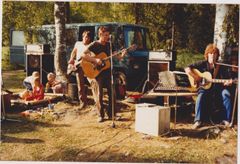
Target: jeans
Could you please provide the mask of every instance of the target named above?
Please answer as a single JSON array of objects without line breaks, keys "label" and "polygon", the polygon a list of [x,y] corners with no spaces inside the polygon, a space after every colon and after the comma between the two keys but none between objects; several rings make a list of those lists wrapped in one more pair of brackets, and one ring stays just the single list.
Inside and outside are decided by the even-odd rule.
[{"label": "jeans", "polygon": [[78,90],[78,94],[80,103],[87,103],[86,87],[85,86],[84,75],[83,71],[81,67],[79,67],[77,72],[76,75],[77,84]]},{"label": "jeans", "polygon": [[88,79],[90,82],[92,89],[93,97],[95,101],[97,110],[98,112],[98,116],[104,118],[105,112],[104,113],[103,96],[103,89],[104,85],[105,85],[107,89],[108,99],[108,103],[107,114],[110,119],[112,116],[112,104],[113,102],[114,108],[114,116],[116,113],[116,103],[115,94],[112,102],[111,82],[110,70],[107,70],[102,72],[94,79]]},{"label": "jeans", "polygon": [[[195,112],[195,117],[194,122],[203,120],[202,119],[202,116],[204,112],[204,110],[207,111],[208,115],[210,113],[209,110],[211,110],[213,103],[218,102],[221,108],[222,107],[223,107],[222,118],[220,119],[225,120],[230,122],[231,118],[232,103],[231,102],[231,96],[230,92],[226,89],[220,90],[219,92],[215,92],[212,90],[211,89],[209,90],[200,89],[198,92],[198,96],[196,101]],[[215,96],[215,97],[213,96],[214,94]]]},{"label": "jeans", "polygon": [[31,83],[24,81],[23,80],[23,85],[28,91],[32,91],[33,90],[32,85]]}]

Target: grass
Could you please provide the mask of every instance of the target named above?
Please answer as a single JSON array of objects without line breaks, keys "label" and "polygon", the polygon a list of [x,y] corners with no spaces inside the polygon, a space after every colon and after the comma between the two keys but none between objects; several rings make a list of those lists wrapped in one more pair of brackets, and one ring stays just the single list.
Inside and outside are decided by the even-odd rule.
[{"label": "grass", "polygon": [[[50,112],[46,112],[40,117],[29,117],[25,118],[20,116],[19,113],[9,113],[7,117],[20,119],[22,122],[11,122],[5,121],[1,122],[1,131],[0,160],[9,161],[17,160],[24,161],[64,161],[97,162],[127,162],[176,163],[180,162],[189,163],[215,163],[218,158],[222,163],[232,161],[236,164],[237,150],[237,139],[236,126],[232,129],[221,129],[221,133],[217,137],[211,138],[206,137],[205,131],[197,131],[191,130],[193,117],[187,109],[182,110],[178,110],[176,129],[173,129],[173,114],[171,118],[171,132],[169,135],[156,137],[148,136],[141,133],[135,132],[135,105],[124,101],[118,102],[118,107],[122,109],[121,114],[123,119],[115,122],[117,128],[111,128],[112,120],[107,120],[100,124],[96,122],[97,117],[91,109],[95,108],[90,104],[94,104],[91,95],[88,95],[89,107],[83,110],[78,111],[78,105],[71,104],[64,101],[55,104],[54,111]],[[13,70],[11,71],[3,71],[3,77],[4,87],[12,91],[20,91],[22,88],[22,81],[25,76],[24,70]],[[189,52],[178,52],[178,68],[182,68],[188,64],[193,62],[202,56],[192,54],[193,57],[189,57]],[[62,113],[57,120],[53,117],[53,113]],[[41,112],[46,111],[45,107]]]},{"label": "grass", "polygon": [[[156,137],[149,136],[136,132],[134,127],[135,119],[135,105],[124,101],[118,102],[118,107],[125,109],[120,112],[123,119],[115,122],[117,128],[111,128],[111,120],[104,121],[103,123],[97,123],[97,117],[91,109],[94,106],[90,105],[85,109],[78,111],[78,105],[73,105],[64,101],[55,104],[54,111],[48,113],[48,117],[31,117],[23,118],[17,113],[9,113],[8,117],[20,119],[22,122],[13,122],[3,121],[1,125],[1,132],[2,142],[0,146],[0,160],[40,161],[64,161],[97,162],[152,162],[150,163],[160,162],[179,163],[177,162],[192,163],[215,163],[216,159],[220,159],[224,162],[224,157],[226,157],[225,162],[230,162],[227,160],[236,160],[237,152],[237,135],[233,130],[237,130],[236,125],[234,129],[221,129],[221,133],[217,137],[211,138],[206,138],[205,131],[197,131],[191,130],[192,121],[193,119],[191,113],[183,110],[178,110],[176,129],[173,129],[173,122],[171,122],[171,132],[169,135]],[[10,71],[4,71],[3,76],[4,82],[10,90],[18,87],[21,83],[22,76],[24,72]],[[57,119],[45,119],[53,116],[53,112],[58,113],[60,112],[64,113]],[[88,97],[89,104],[93,104],[92,98],[90,94]],[[41,110],[46,111],[47,107]]]}]

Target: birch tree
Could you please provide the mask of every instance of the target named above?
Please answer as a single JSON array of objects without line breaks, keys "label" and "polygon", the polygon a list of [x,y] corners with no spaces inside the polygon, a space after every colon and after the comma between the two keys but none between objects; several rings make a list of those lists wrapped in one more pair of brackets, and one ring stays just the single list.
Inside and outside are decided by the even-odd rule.
[{"label": "birch tree", "polygon": [[57,76],[62,80],[66,81],[67,78],[66,77],[67,61],[66,56],[66,37],[65,22],[65,3],[63,2],[55,2],[54,7],[54,16],[55,24],[56,38],[55,57],[54,61],[55,69]]},{"label": "birch tree", "polygon": [[215,19],[214,36],[214,42],[217,46],[219,48],[220,54],[220,59],[224,58],[224,54],[226,46],[227,40],[227,28],[224,28],[224,24],[226,19],[227,19],[228,12],[229,10],[229,6],[225,4],[216,4],[216,14]]}]

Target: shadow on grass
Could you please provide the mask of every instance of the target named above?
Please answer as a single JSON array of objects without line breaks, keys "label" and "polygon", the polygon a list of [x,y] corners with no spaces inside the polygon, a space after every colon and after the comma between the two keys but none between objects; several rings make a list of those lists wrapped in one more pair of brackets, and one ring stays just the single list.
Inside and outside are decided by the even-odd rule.
[{"label": "shadow on grass", "polygon": [[151,163],[169,163],[186,162],[184,163],[191,162],[195,162],[193,161],[186,161],[174,159],[171,158],[171,156],[167,157],[159,156],[152,157],[146,156],[134,156],[130,153],[131,154],[126,153],[111,151],[111,148],[105,149],[102,151],[93,151],[89,150],[81,151],[81,149],[70,147],[66,147],[50,155],[44,159],[41,160],[46,161],[61,161],[70,162],[68,161],[75,162],[137,162],[146,163],[144,162]]},{"label": "shadow on grass", "polygon": [[64,124],[53,124],[45,122],[38,121],[34,120],[18,119],[20,121],[11,121],[5,120],[1,122],[1,128],[2,134],[13,134],[25,132],[31,132],[35,130],[37,130],[38,127],[70,127],[70,125]]},{"label": "shadow on grass", "polygon": [[17,143],[32,144],[39,143],[43,143],[44,141],[40,139],[32,139],[20,138],[12,137],[4,135],[1,136],[2,143]]}]

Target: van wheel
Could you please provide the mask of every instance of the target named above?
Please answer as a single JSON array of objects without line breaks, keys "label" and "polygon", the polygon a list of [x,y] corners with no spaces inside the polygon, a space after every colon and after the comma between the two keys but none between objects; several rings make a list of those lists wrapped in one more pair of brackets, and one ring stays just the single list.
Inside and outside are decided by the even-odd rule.
[{"label": "van wheel", "polygon": [[115,88],[116,98],[119,100],[124,99],[126,96],[126,84],[127,86],[126,79],[126,75],[122,72],[116,72],[115,75]]}]

